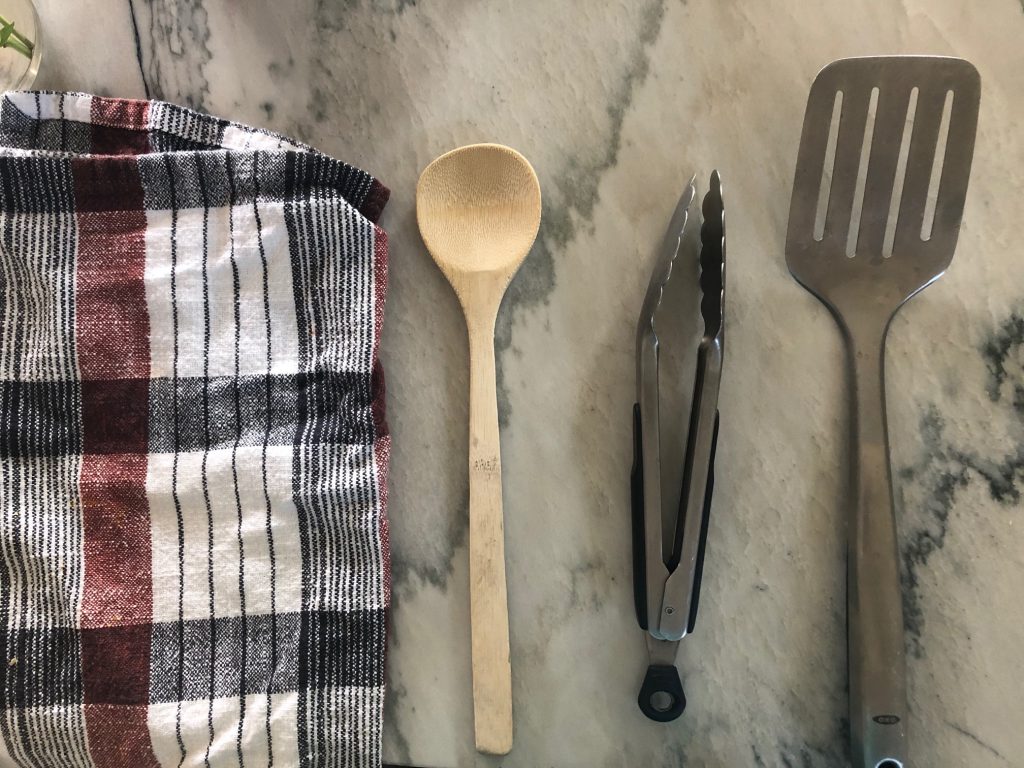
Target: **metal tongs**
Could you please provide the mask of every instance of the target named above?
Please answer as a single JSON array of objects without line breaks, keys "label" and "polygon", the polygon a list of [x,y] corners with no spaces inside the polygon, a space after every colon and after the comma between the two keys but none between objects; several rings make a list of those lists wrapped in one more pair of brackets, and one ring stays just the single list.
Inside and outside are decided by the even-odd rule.
[{"label": "metal tongs", "polygon": [[[713,485],[713,465],[718,432],[718,398],[724,349],[725,226],[720,176],[714,171],[702,206],[703,222],[700,232],[700,313],[704,328],[698,348],[695,380],[689,422],[679,508],[663,515],[661,431],[659,421],[659,342],[654,323],[665,285],[670,281],[674,261],[685,246],[683,237],[695,193],[693,178],[684,191],[673,215],[643,303],[637,334],[637,403],[634,407],[634,460],[631,483],[634,556],[634,585],[638,623],[647,633],[649,667],[637,700],[643,713],[653,720],[666,722],[676,719],[685,709],[686,701],[675,662],[679,641],[694,630]],[[665,382],[677,393],[683,390],[679,382]]]}]

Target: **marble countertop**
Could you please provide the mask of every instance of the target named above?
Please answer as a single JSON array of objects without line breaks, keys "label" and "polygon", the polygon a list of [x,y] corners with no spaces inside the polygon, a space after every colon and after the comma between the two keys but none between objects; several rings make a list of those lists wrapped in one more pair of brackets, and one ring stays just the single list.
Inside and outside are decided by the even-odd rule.
[{"label": "marble countertop", "polygon": [[[803,104],[815,72],[833,58],[867,53],[920,52],[962,55],[977,64],[983,80],[982,111],[971,187],[958,251],[948,275],[904,308],[893,323],[887,357],[889,418],[904,575],[913,753],[918,766],[1024,767],[1024,514],[1024,290],[1019,259],[1024,206],[1024,9],[1020,0],[850,0],[846,2],[657,0],[432,2],[428,0],[94,0],[88,3],[37,0],[47,40],[38,86],[171,100],[297,136],[377,175],[394,190],[383,223],[390,233],[391,285],[383,342],[394,444],[390,500],[394,588],[385,761],[434,767],[743,766],[829,768],[845,764],[846,716],[843,501],[848,483],[847,396],[839,334],[825,309],[789,277],[782,253]],[[715,498],[698,630],[682,644],[678,661],[691,704],[683,718],[667,726],[646,721],[634,702],[647,657],[632,609],[628,500],[635,324],[655,248],[685,179],[719,167],[726,185],[729,227],[728,341]],[[541,235],[502,305],[497,336],[516,736],[514,752],[502,760],[473,751],[467,575],[467,352],[463,320],[454,295],[420,243],[414,219],[414,180],[430,159],[453,146],[495,140],[519,148],[537,168],[545,200]]]}]

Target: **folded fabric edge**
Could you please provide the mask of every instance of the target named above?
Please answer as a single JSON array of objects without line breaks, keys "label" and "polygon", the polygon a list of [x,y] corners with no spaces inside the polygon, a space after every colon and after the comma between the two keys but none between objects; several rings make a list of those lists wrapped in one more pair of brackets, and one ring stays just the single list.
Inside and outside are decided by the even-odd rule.
[{"label": "folded fabric edge", "polygon": [[[10,91],[3,93],[2,103],[17,111],[23,120],[37,124],[53,121],[103,127],[146,135],[156,134],[174,138],[213,150],[244,151],[288,151],[314,154],[336,164],[342,169],[362,176],[365,192],[360,200],[353,200],[354,207],[371,222],[378,223],[390,196],[390,190],[377,179],[365,171],[324,153],[309,145],[270,130],[235,122],[164,101],[97,96],[85,93],[39,90],[35,91]],[[66,147],[22,146],[17,149],[64,151]],[[0,147],[9,146],[6,119],[0,134]],[[39,130],[32,131],[32,145],[40,142]],[[133,154],[148,154],[151,150]],[[349,175],[343,172],[338,177]]]}]

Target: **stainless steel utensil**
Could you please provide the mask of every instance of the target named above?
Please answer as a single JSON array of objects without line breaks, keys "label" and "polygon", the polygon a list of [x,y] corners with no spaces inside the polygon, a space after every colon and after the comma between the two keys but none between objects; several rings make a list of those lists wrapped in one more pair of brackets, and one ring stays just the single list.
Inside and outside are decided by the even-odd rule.
[{"label": "stainless steel utensil", "polygon": [[[642,711],[652,720],[669,721],[679,717],[687,704],[674,662],[679,641],[694,628],[701,579],[713,482],[713,463],[718,431],[718,396],[724,349],[723,313],[725,258],[724,210],[718,171],[711,175],[710,189],[704,199],[700,255],[701,316],[705,327],[697,352],[696,378],[690,414],[679,510],[666,510],[662,494],[659,365],[659,343],[653,322],[680,248],[695,192],[692,179],[682,194],[672,218],[643,303],[637,333],[637,379],[638,401],[634,408],[634,461],[632,473],[632,501],[634,556],[634,583],[638,623],[646,631],[650,665],[637,700]],[[670,382],[669,388],[678,392],[677,382]]]},{"label": "stainless steel utensil", "polygon": [[893,508],[883,373],[885,337],[892,317],[904,302],[940,276],[951,261],[960,227],[974,147],[981,80],[974,66],[962,59],[920,56],[848,58],[826,66],[813,82],[807,106],[795,176],[786,247],[788,268],[796,279],[831,309],[844,336],[852,380],[851,446],[853,479],[848,530],[848,653],[853,764],[859,768],[895,768],[907,765],[907,714],[903,623],[897,540]]}]

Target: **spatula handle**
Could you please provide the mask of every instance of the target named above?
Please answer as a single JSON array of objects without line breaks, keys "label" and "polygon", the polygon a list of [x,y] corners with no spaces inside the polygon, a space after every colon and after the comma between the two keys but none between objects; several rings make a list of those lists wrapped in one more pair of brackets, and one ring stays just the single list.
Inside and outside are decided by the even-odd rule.
[{"label": "spatula handle", "polygon": [[467,313],[470,353],[469,518],[469,554],[474,715],[476,747],[482,753],[502,755],[511,751],[513,734],[509,630],[504,551],[502,484],[494,357],[494,315],[472,316]]},{"label": "spatula handle", "polygon": [[854,768],[908,768],[905,648],[897,537],[894,513],[885,406],[884,375],[884,330],[872,335],[863,343],[855,337],[850,341],[853,375],[852,455],[853,465],[852,502],[848,530],[848,635],[850,711]]}]

